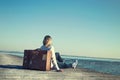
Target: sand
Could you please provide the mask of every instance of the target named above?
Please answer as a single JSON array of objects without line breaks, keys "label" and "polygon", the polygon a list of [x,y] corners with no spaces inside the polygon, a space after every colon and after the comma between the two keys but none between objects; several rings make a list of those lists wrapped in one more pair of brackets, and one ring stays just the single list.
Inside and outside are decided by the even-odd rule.
[{"label": "sand", "polygon": [[42,71],[32,70],[28,70],[22,69],[22,66],[23,58],[11,55],[5,54],[0,54],[0,80],[120,80],[120,76],[108,74],[102,73],[97,72],[88,70],[86,69],[70,69],[72,68],[66,69],[62,69],[65,71],[63,72],[57,72],[53,70],[51,71]]}]

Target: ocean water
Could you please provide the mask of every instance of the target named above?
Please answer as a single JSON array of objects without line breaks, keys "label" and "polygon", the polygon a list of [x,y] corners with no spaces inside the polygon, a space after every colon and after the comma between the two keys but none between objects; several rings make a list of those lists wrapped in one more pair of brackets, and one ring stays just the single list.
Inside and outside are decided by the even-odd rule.
[{"label": "ocean water", "polygon": [[[75,56],[62,55],[62,57],[65,61],[65,62],[69,64],[70,63],[72,63],[76,60],[78,60],[78,64],[77,68],[84,68],[95,71],[105,73],[116,75],[120,75],[120,59],[115,59],[101,58],[95,58],[89,57]],[[21,53],[17,52],[18,53],[12,52],[14,53],[10,52],[12,53],[6,52],[8,53],[3,53],[5,54],[9,54],[18,56],[23,57],[24,55],[24,54],[20,52]]]}]

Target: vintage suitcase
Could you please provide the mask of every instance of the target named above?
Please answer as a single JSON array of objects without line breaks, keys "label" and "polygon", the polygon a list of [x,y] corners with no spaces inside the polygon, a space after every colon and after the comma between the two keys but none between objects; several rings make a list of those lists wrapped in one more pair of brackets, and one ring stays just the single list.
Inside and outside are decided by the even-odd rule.
[{"label": "vintage suitcase", "polygon": [[44,71],[49,71],[51,68],[51,58],[52,54],[51,51],[45,51],[39,50],[41,51],[35,50],[25,50],[24,53],[23,67],[23,68],[28,69],[34,69]]},{"label": "vintage suitcase", "polygon": [[24,54],[23,63],[23,68],[28,69],[29,69],[29,66],[30,60],[32,57],[33,50],[24,50]]}]

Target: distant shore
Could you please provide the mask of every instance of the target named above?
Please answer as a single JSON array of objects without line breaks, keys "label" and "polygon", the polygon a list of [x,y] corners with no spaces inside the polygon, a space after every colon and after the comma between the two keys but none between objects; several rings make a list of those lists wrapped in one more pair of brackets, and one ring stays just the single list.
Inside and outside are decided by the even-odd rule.
[{"label": "distant shore", "polygon": [[120,76],[113,75],[101,73],[92,71],[85,69],[75,69],[75,70],[70,68],[68,69],[64,69],[63,68],[64,72],[60,73],[53,71],[55,70],[51,71],[44,71],[28,70],[22,69],[22,65],[23,59],[22,57],[19,57],[7,54],[0,54],[0,80],[34,80],[32,79],[37,80],[120,80]]}]

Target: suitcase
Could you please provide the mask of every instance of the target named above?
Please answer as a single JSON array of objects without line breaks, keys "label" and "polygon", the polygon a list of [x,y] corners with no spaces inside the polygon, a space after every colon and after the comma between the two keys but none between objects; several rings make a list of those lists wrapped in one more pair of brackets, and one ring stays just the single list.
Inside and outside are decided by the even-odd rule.
[{"label": "suitcase", "polygon": [[51,51],[47,51],[41,50],[40,51],[36,50],[24,50],[24,55],[23,64],[23,68],[28,69],[32,69],[44,71],[49,71],[51,68],[51,58],[52,54]]}]

